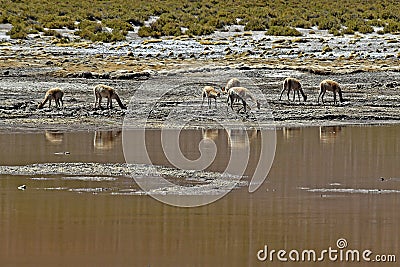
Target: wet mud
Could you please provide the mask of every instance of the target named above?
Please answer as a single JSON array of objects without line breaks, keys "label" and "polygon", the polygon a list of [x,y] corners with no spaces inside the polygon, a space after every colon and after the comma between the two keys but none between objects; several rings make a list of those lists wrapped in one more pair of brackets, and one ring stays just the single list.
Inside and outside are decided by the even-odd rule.
[{"label": "wet mud", "polygon": [[[169,81],[196,81],[192,84],[186,83],[175,85],[173,93],[165,93],[165,88],[157,82],[152,87],[152,79],[144,81],[130,80],[105,80],[54,78],[48,77],[0,78],[0,127],[4,129],[51,129],[56,130],[111,129],[121,128],[126,116],[131,124],[143,125],[144,120],[147,127],[163,127],[173,110],[178,119],[189,115],[192,119],[188,126],[193,127],[205,126],[216,127],[209,120],[229,123],[256,122],[260,125],[295,126],[320,125],[397,123],[400,117],[400,97],[397,91],[400,84],[400,76],[398,72],[377,72],[327,76],[288,70],[277,71],[265,70],[247,70],[239,72],[251,84],[249,88],[260,91],[263,100],[260,111],[254,108],[246,114],[239,112],[240,104],[232,110],[226,104],[226,94],[217,99],[217,106],[207,107],[207,100],[204,105],[201,95],[202,87],[209,84],[224,86],[224,81],[231,77],[232,71],[219,71],[197,74],[187,74],[176,76],[159,76],[155,79]],[[128,106],[128,110],[121,110],[115,102],[113,109],[94,109],[93,85],[104,83],[115,87],[123,102]],[[333,105],[333,93],[327,92],[325,96],[325,104],[317,103],[319,92],[319,82],[326,78],[334,79],[341,84],[345,101],[337,105]],[[279,101],[283,81],[286,76],[293,76],[299,78],[308,97],[307,102],[297,100],[292,101],[293,93],[288,102],[286,92]],[[63,109],[45,106],[42,110],[37,108],[38,103],[43,99],[45,91],[53,87],[62,87],[65,92]],[[144,102],[130,100],[144,84],[153,91],[147,95]],[[103,106],[107,105],[103,99]]]},{"label": "wet mud", "polygon": [[[130,34],[125,42],[107,44],[97,43],[73,43],[65,45],[54,43],[51,37],[33,36],[23,41],[11,40],[1,31],[0,62],[0,127],[7,129],[29,128],[34,129],[113,129],[122,127],[124,117],[128,114],[131,122],[147,120],[148,127],[161,128],[172,110],[181,117],[188,113],[194,118],[189,127],[206,126],[210,117],[217,121],[232,123],[257,120],[259,124],[272,125],[272,119],[277,126],[297,125],[364,124],[397,123],[399,119],[399,96],[397,92],[400,85],[400,79],[397,54],[398,36],[373,34],[333,37],[326,32],[313,29],[313,34],[306,30],[301,37],[269,37],[260,32],[246,33],[220,32],[208,37],[198,38],[187,37],[155,39],[142,39]],[[238,73],[252,90],[259,89],[264,97],[261,110],[252,110],[249,115],[226,111],[226,95],[218,99],[218,108],[201,108],[201,90],[204,85],[214,85],[219,88]],[[144,105],[132,105],[130,110],[122,112],[116,104],[113,110],[95,110],[92,87],[100,82],[115,87],[123,102],[127,104],[144,83],[150,92]],[[321,81],[328,78],[338,81],[342,86],[345,101],[337,106],[332,105],[332,95],[329,91],[325,97],[326,105],[317,105],[318,86]],[[279,99],[283,81],[288,75],[300,79],[308,98],[307,102],[288,102],[285,94]],[[46,108],[39,110],[35,107],[43,98],[46,90],[52,87],[59,87],[65,90],[65,105],[64,109]],[[160,84],[151,85],[154,80],[164,79],[173,84],[175,92],[167,95]],[[145,108],[146,104],[155,108],[155,112]],[[186,108],[181,108],[183,102]]]}]

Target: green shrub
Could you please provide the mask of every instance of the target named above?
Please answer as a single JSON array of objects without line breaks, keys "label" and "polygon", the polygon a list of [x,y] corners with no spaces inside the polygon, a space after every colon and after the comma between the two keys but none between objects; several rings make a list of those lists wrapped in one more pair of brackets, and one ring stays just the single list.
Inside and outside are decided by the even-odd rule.
[{"label": "green shrub", "polygon": [[262,19],[261,19],[256,18],[249,20],[245,26],[244,30],[247,31],[262,31],[266,29],[268,25],[267,21]]},{"label": "green shrub", "polygon": [[371,19],[373,20],[368,20],[366,23],[369,25],[379,27],[383,27],[387,24],[383,21],[378,19]]},{"label": "green shrub", "polygon": [[131,24],[127,22],[120,19],[109,19],[111,20],[106,20],[104,21],[104,25],[108,27],[118,31],[127,32],[133,30],[133,28]]},{"label": "green shrub", "polygon": [[61,29],[65,27],[69,29],[75,29],[75,24],[72,18],[68,16],[58,16],[54,15],[50,14],[52,15],[47,15],[41,18],[40,20],[43,27],[51,29]]},{"label": "green shrub", "polygon": [[280,36],[302,36],[302,35],[299,31],[294,28],[286,26],[271,26],[267,31],[265,34],[267,35]]},{"label": "green shrub", "polygon": [[384,26],[383,31],[385,33],[396,33],[400,32],[400,23],[392,20],[391,20]]},{"label": "green shrub", "polygon": [[44,35],[47,36],[53,36],[60,39],[62,38],[62,35],[58,32],[54,30],[46,30],[45,32],[44,30]]},{"label": "green shrub", "polygon": [[304,19],[298,19],[291,23],[292,28],[293,27],[298,28],[308,29],[312,28],[312,24],[311,22]]},{"label": "green shrub", "polygon": [[366,34],[369,33],[373,33],[374,31],[373,27],[369,25],[363,24],[365,25],[362,25],[359,27],[358,32]]},{"label": "green shrub", "polygon": [[[119,0],[108,1],[104,0],[83,1],[79,0],[70,0],[66,1],[58,0],[51,1],[35,0],[26,1],[20,0],[1,0],[0,23],[10,23],[15,27],[11,35],[24,39],[27,33],[40,32],[42,28],[57,29],[61,28],[78,29],[82,36],[95,39],[122,39],[132,29],[132,25],[143,27],[145,21],[151,16],[160,16],[159,20],[148,28],[141,28],[140,35],[145,36],[179,35],[181,26],[190,29],[189,34],[196,35],[202,35],[211,33],[217,29],[222,29],[226,26],[236,24],[236,19],[241,18],[240,24],[245,26],[247,30],[263,30],[275,26],[283,27],[304,28],[308,29],[314,26],[324,30],[329,30],[334,34],[352,31],[366,33],[372,32],[372,26],[386,27],[383,32],[390,33],[399,32],[400,15],[400,7],[395,0],[378,1],[366,0],[361,6],[358,0],[334,1],[323,0],[319,1],[302,0],[268,1],[259,0],[241,1],[229,1],[207,0],[202,1],[186,0],[179,1],[171,0],[137,0],[133,1]],[[82,27],[88,22],[95,23],[101,20],[101,28],[109,27],[114,30],[107,32],[92,26]],[[279,28],[275,28],[269,32],[286,31]],[[82,25],[76,25],[75,21],[80,21]],[[341,30],[342,26],[346,26],[347,30]]]},{"label": "green shrub", "polygon": [[199,36],[212,34],[213,33],[215,29],[207,25],[191,24],[193,25],[190,25],[186,33],[186,34],[191,35]]},{"label": "green shrub", "polygon": [[161,36],[161,33],[157,31],[150,27],[146,26],[143,26],[139,28],[138,35],[140,37],[155,37],[157,38]]},{"label": "green shrub", "polygon": [[370,33],[374,32],[373,27],[369,25],[363,19],[357,18],[359,19],[350,20],[345,23],[345,25],[349,30],[354,32],[357,31],[361,33]]},{"label": "green shrub", "polygon": [[179,24],[172,22],[170,22],[166,24],[162,27],[162,35],[169,36],[178,36],[182,35],[182,32],[180,27]]},{"label": "green shrub", "polygon": [[9,38],[18,39],[24,39],[27,37],[28,33],[28,32],[26,27],[27,26],[21,23],[19,24],[13,25],[13,26],[10,31],[7,32],[7,34],[11,37]]},{"label": "green shrub", "polygon": [[349,28],[346,28],[342,30],[343,35],[344,34],[348,34],[351,35],[355,33],[353,29]]},{"label": "green shrub", "polygon": [[335,28],[330,28],[332,29],[329,29],[328,33],[333,34],[335,36],[339,36],[344,35],[342,34],[344,33],[339,30]]},{"label": "green shrub", "polygon": [[324,17],[317,20],[318,29],[323,30],[329,30],[333,28],[336,29],[340,30],[341,26],[341,25],[338,19],[334,17]]}]

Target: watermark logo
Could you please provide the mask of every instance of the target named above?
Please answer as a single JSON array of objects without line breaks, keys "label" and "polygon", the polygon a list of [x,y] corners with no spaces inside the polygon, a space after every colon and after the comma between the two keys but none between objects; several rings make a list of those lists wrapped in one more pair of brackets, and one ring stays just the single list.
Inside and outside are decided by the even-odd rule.
[{"label": "watermark logo", "polygon": [[301,250],[297,249],[286,250],[282,249],[277,250],[275,249],[270,249],[266,244],[263,249],[262,249],[257,252],[257,260],[264,262],[276,262],[274,261],[283,262],[325,262],[323,261],[337,262],[396,262],[396,254],[378,254],[369,249],[354,249],[348,248],[348,244],[347,240],[343,238],[339,238],[336,243],[336,247],[329,246],[327,249],[318,250],[312,249],[305,249]]},{"label": "watermark logo", "polygon": [[[128,110],[123,123],[123,150],[125,159],[135,181],[145,193],[162,202],[170,205],[182,207],[194,207],[208,204],[219,199],[236,187],[243,177],[250,160],[250,146],[251,140],[255,135],[260,148],[260,155],[254,171],[249,182],[249,192],[255,192],[266,178],[271,167],[275,153],[276,136],[272,113],[268,106],[265,95],[254,84],[249,78],[237,71],[194,73],[157,76],[143,83],[135,92],[128,106]],[[208,105],[208,99],[202,100],[202,90],[204,86],[212,86],[219,91],[225,85],[228,80],[235,77],[241,81],[241,86],[248,88],[253,98],[247,100],[247,112],[237,112],[242,102],[234,103],[236,107],[232,110],[227,104],[228,95],[222,93],[216,101],[212,99],[211,106]],[[211,136],[214,129],[224,132],[228,139],[228,149],[224,149],[228,162],[224,170],[210,174],[207,169],[212,164],[219,153],[215,140]],[[198,144],[199,157],[194,159],[187,156],[181,148],[181,136],[183,131],[195,128],[200,129],[203,133],[202,139]],[[166,166],[175,169],[182,179],[178,183],[173,179],[168,179],[169,175],[164,172]],[[184,179],[196,179],[207,175],[207,179],[200,179],[198,184],[185,184]],[[136,173],[137,165],[146,165],[147,173]],[[160,162],[154,154],[157,154],[159,149],[168,162]],[[262,105],[258,110],[256,100]],[[188,142],[196,142],[195,138]]]}]

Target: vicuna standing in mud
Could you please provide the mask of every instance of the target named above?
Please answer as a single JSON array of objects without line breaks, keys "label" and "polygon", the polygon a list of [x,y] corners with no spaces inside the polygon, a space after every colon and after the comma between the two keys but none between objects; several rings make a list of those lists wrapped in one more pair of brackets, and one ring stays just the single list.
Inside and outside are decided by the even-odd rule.
[{"label": "vicuna standing in mud", "polygon": [[336,106],[336,93],[338,93],[340,102],[344,102],[344,100],[342,96],[342,93],[341,88],[338,83],[332,80],[323,80],[320,84],[320,92],[319,94],[317,103],[319,103],[320,96],[323,104],[324,102],[324,98],[323,100],[326,91],[332,91],[334,94],[334,103]]},{"label": "vicuna standing in mud", "polygon": [[222,92],[223,94],[227,94],[230,88],[235,87],[240,87],[240,83],[239,79],[235,78],[231,78],[233,79],[230,79],[227,83],[225,87],[222,87]]},{"label": "vicuna standing in mud", "polygon": [[208,102],[209,107],[211,107],[211,99],[213,98],[215,101],[215,107],[217,107],[217,102],[216,98],[220,96],[220,92],[218,92],[213,88],[215,87],[209,86],[205,86],[203,89],[202,96],[203,100],[202,103],[202,107],[204,102],[204,98],[206,98],[207,96]]},{"label": "vicuna standing in mud", "polygon": [[126,107],[121,101],[118,95],[112,87],[106,85],[100,84],[101,85],[97,85],[94,87],[95,101],[94,108],[96,109],[97,108],[97,104],[100,109],[102,108],[101,103],[102,97],[107,98],[107,108],[113,109],[112,108],[112,99],[115,99],[120,107],[122,108],[120,109],[126,109]]},{"label": "vicuna standing in mud", "polygon": [[292,89],[294,92],[293,97],[293,101],[295,101],[296,90],[297,92],[297,93],[299,101],[300,101],[300,96],[299,91],[302,95],[305,102],[307,99],[307,97],[303,91],[302,88],[300,81],[294,78],[287,78],[284,80],[283,87],[283,88],[281,92],[279,100],[281,100],[281,98],[285,90],[287,90],[287,93],[288,101],[290,101],[289,98],[289,94]]},{"label": "vicuna standing in mud", "polygon": [[229,89],[227,103],[229,107],[229,101],[231,101],[230,105],[232,110],[233,110],[233,104],[235,100],[237,100],[241,101],[244,109],[245,114],[246,112],[246,107],[248,106],[247,101],[249,100],[253,101],[256,105],[259,110],[260,108],[260,104],[258,100],[254,98],[254,97],[247,88],[241,87],[233,87]]},{"label": "vicuna standing in mud", "polygon": [[63,102],[62,98],[64,94],[64,92],[59,88],[53,88],[51,89],[50,89],[46,92],[45,97],[41,103],[38,106],[39,109],[43,108],[47,101],[49,101],[49,109],[51,106],[51,100],[55,99],[55,104],[57,108],[60,107],[60,101],[62,106],[63,106]]}]

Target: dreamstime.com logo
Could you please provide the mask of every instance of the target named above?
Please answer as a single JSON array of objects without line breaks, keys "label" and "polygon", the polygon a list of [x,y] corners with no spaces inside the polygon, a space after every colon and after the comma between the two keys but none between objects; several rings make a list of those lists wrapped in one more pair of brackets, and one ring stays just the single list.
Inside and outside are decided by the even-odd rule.
[{"label": "dreamstime.com logo", "polygon": [[257,252],[257,260],[264,262],[319,262],[327,261],[336,262],[378,262],[383,263],[392,262],[396,262],[396,255],[392,254],[375,254],[372,250],[368,249],[361,250],[348,248],[347,240],[343,238],[339,238],[336,243],[336,247],[328,247],[327,249],[319,250],[307,249],[303,250],[293,249],[289,251],[281,249],[280,250],[270,249],[266,244],[263,249],[262,249]]},{"label": "dreamstime.com logo", "polygon": [[[276,141],[276,136],[272,113],[268,106],[265,95],[255,86],[250,79],[237,71],[212,71],[208,72],[168,75],[158,75],[143,83],[135,92],[130,102],[124,119],[122,137],[124,157],[135,181],[146,194],[166,204],[182,207],[193,207],[205,205],[215,201],[227,194],[238,185],[244,174],[250,160],[250,131],[254,132],[260,145],[260,155],[255,170],[249,183],[249,193],[253,192],[258,189],[266,178],[271,167],[275,153]],[[211,129],[223,129],[228,137],[227,143],[229,148],[223,148],[224,157],[229,159],[223,172],[215,172],[197,184],[174,183],[168,180],[162,168],[165,162],[160,163],[158,154],[160,149],[168,161],[167,165],[175,169],[177,173],[182,170],[190,174],[183,179],[194,180],[190,175],[203,178],[208,167],[213,163],[219,151],[215,141],[204,134],[202,140],[197,144],[201,156],[196,159],[189,159],[181,150],[180,136],[182,132],[194,126],[206,133]],[[233,77],[239,78],[242,86],[250,89],[252,97],[260,102],[262,108],[258,109],[255,101],[249,99],[248,104],[252,110],[246,114],[236,112],[227,107],[227,95],[222,94],[217,100],[217,108],[213,98],[210,108],[206,98],[202,105],[202,90],[204,86],[213,86],[217,89],[221,89]],[[139,165],[148,169],[145,174],[136,172]],[[160,134],[155,141],[154,128],[160,129]],[[269,125],[267,129],[260,126],[266,123]],[[236,109],[240,107],[240,103],[235,103]],[[198,139],[193,138],[193,142]]]}]

